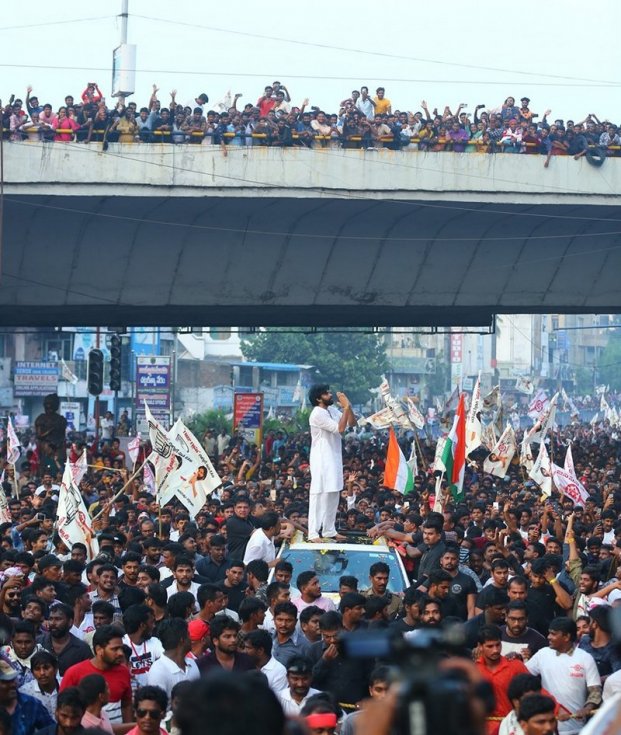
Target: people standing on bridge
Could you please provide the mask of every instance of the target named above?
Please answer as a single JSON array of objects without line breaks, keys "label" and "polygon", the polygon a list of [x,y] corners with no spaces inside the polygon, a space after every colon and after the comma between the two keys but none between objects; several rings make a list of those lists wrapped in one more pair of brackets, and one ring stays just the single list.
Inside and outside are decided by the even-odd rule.
[{"label": "people standing on bridge", "polygon": [[333,395],[327,384],[317,384],[312,386],[309,392],[309,401],[313,407],[309,419],[311,438],[310,462],[311,480],[309,506],[308,541],[317,542],[324,538],[337,538],[335,524],[340,493],[343,488],[342,434],[348,426],[355,426],[355,417],[348,399],[344,393],[336,393],[343,412],[333,407]]}]

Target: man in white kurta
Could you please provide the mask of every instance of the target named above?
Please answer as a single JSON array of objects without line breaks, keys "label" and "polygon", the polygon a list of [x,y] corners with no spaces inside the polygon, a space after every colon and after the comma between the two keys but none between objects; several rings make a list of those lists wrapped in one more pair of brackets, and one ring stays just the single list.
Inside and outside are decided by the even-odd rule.
[{"label": "man in white kurta", "polygon": [[311,438],[310,463],[311,479],[309,507],[308,541],[317,541],[321,538],[334,538],[338,535],[335,526],[340,493],[343,488],[342,433],[347,426],[355,424],[355,418],[348,400],[344,394],[339,393],[338,398],[343,408],[343,413],[334,407],[332,394],[327,385],[321,385],[310,388],[309,399],[313,407],[309,419]]}]

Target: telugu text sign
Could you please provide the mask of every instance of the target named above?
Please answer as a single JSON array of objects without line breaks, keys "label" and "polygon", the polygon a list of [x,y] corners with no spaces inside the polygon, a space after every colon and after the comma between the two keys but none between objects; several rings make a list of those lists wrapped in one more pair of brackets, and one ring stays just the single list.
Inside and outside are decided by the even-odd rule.
[{"label": "telugu text sign", "polygon": [[234,397],[233,428],[238,430],[250,441],[260,445],[262,437],[263,411],[263,393],[235,393]]}]

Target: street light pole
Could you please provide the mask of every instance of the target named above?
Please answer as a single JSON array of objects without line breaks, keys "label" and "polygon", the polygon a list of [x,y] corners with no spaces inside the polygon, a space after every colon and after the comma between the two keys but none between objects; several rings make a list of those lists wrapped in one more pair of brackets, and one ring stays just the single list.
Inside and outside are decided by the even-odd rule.
[{"label": "street light pole", "polygon": [[122,0],[122,10],[120,15],[121,21],[121,44],[127,44],[128,30],[128,14],[129,16],[128,8],[129,0]]}]

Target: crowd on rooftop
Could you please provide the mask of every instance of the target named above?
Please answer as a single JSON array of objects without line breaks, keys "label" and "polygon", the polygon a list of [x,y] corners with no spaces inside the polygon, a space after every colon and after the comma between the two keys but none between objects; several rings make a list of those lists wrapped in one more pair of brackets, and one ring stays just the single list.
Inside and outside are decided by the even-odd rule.
[{"label": "crowd on rooftop", "polygon": [[620,156],[621,138],[618,124],[592,113],[580,121],[551,118],[551,109],[538,113],[532,110],[529,97],[523,97],[518,104],[512,96],[492,107],[478,103],[470,114],[467,103],[431,109],[423,99],[418,110],[397,108],[386,95],[386,90],[379,86],[372,96],[366,86],[354,90],[338,104],[338,111],[324,111],[305,100],[295,107],[286,85],[276,81],[265,88],[255,103],[241,104],[242,94],[229,95],[211,109],[208,95],[202,92],[189,104],[179,104],[176,89],[171,92],[168,106],[159,99],[156,84],[146,105],[141,107],[123,97],[107,102],[97,84],[90,82],[78,99],[71,95],[65,97],[64,104],[56,107],[48,102],[41,102],[29,86],[24,102],[13,95],[2,111],[3,133],[9,140],[144,143],[183,143],[228,146],[282,146],[362,148],[368,150],[387,148],[394,150],[449,151],[464,153],[505,153],[545,155],[547,165],[553,155],[588,156],[589,160],[600,164],[605,156]]}]

